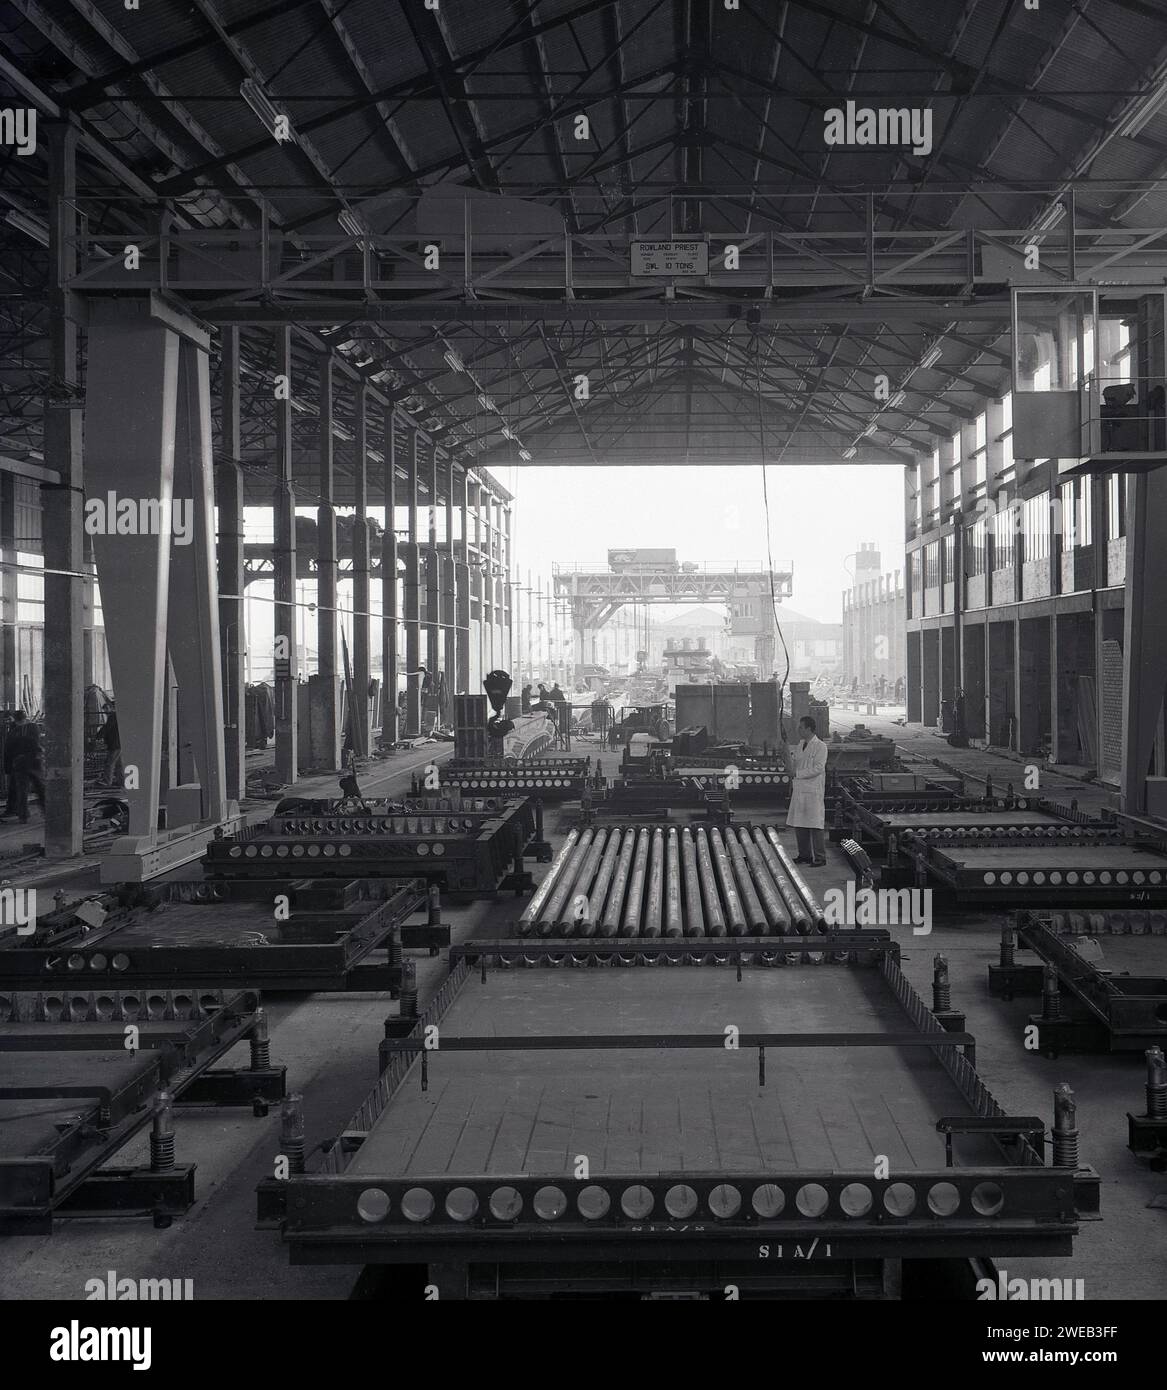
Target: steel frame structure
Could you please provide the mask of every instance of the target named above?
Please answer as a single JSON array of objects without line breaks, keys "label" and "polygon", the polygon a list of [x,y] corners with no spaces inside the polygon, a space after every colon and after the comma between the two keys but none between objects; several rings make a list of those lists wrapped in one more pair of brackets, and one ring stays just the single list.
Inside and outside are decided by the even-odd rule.
[{"label": "steel frame structure", "polygon": [[[440,887],[451,901],[462,902],[493,898],[506,891],[520,896],[532,887],[531,874],[523,868],[524,857],[537,837],[536,815],[529,799],[510,799],[488,810],[405,811],[372,804],[364,811],[335,812],[327,802],[303,801],[300,811],[277,812],[270,821],[244,829],[238,836],[224,837],[210,844],[203,863],[209,878],[285,878],[291,870],[302,869],[320,877],[352,877],[421,878]],[[443,933],[432,933],[431,948],[450,944],[448,926]]]},{"label": "steel frame structure", "polygon": [[[110,998],[91,990],[79,996],[65,988],[57,999],[49,992],[0,996],[0,1064],[0,1106],[57,1099],[76,1107],[71,1116],[47,1115],[43,1139],[27,1153],[0,1143],[0,1236],[50,1233],[55,1215],[106,1215],[150,1213],[161,1226],[194,1203],[194,1167],[164,1162],[144,1168],[110,1169],[104,1165],[151,1120],[151,1103],[165,1090],[181,1104],[251,1106],[258,1117],[285,1094],[285,1067],[271,1067],[258,994],[202,988],[198,995],[147,1000],[128,990]],[[246,1038],[253,1039],[250,1068],[212,1071],[213,1063]],[[137,1033],[138,1050],[126,1052],[127,1024]]]},{"label": "steel frame structure", "polygon": [[[402,1087],[422,1082],[428,1034],[440,1023],[468,979],[507,952],[508,943],[469,943],[453,958],[450,976],[408,1038],[387,1038],[382,1047],[387,1066],[373,1091],[315,1171],[258,1185],[259,1224],[279,1229],[295,1263],[388,1263],[425,1261],[442,1297],[467,1298],[469,1264],[505,1265],[520,1259],[546,1280],[569,1279],[578,1261],[613,1264],[630,1276],[639,1261],[752,1263],[774,1248],[777,1260],[805,1258],[805,1246],[818,1238],[833,1260],[1070,1253],[1079,1222],[1098,1213],[1098,1179],[1091,1169],[1044,1164],[1040,1119],[1008,1116],[984,1086],[968,1056],[968,1035],[946,1033],[898,969],[898,949],[885,932],[841,933],[806,939],[839,969],[872,967],[908,1018],[908,1033],[882,1035],[893,1048],[904,1035],[946,1072],[969,1108],[966,1116],[938,1117],[952,1164],[952,1135],[973,1134],[994,1140],[1001,1163],[967,1169],[949,1166],[873,1183],[870,1171],[591,1173],[575,1183],[558,1174],[396,1175],[348,1171],[352,1158]],[[457,1039],[442,1028],[439,1049],[428,1054],[428,1066],[439,1066],[442,1047],[565,1047],[678,1046],[725,1047],[724,1035],[640,1039],[590,1036]],[[582,943],[559,955],[584,969],[612,956],[610,944]],[[956,1191],[956,1204],[945,1217],[927,1211],[929,1195],[943,1182]],[[779,1045],[839,1046],[855,1034],[802,1034]],[[867,1206],[848,1215],[849,1199],[861,1189]],[[764,1077],[764,1048],[775,1041],[767,1035],[755,1039]],[[895,1201],[907,1187],[909,1214],[896,1214]],[[704,970],[725,969],[706,955]],[[509,946],[519,960],[525,946]]]},{"label": "steel frame structure", "polygon": [[[989,993],[1006,1001],[1030,995],[1043,995],[1043,1011],[1029,1020],[1037,1026],[1041,1051],[1049,1058],[1071,1051],[1140,1052],[1162,1044],[1167,1036],[1167,979],[1160,976],[1138,976],[1102,971],[1075,950],[1072,941],[1059,937],[1039,908],[1012,913],[1002,929],[1001,961],[988,967]],[[1016,965],[1013,952],[1018,948],[1032,951],[1041,963]],[[1050,988],[1050,971],[1055,974],[1058,988]]]},{"label": "steel frame structure", "polygon": [[[0,943],[0,989],[65,988],[81,983],[105,989],[219,987],[244,979],[258,987],[299,992],[386,989],[395,997],[402,979],[400,948],[445,945],[449,939],[432,941],[430,927],[407,927],[404,921],[427,902],[426,884],[419,880],[360,880],[354,875],[347,880],[272,879],[254,883],[163,883],[150,890],[150,905],[122,907],[113,895],[96,899],[107,913],[97,929],[68,907],[44,917],[31,937],[10,936]],[[202,933],[174,931],[168,924],[167,904],[197,908],[206,918]],[[292,915],[283,924],[274,920],[273,903],[280,893],[287,894]],[[373,958],[380,949],[389,953],[383,963]],[[233,900],[242,906],[235,915],[230,912]]]}]

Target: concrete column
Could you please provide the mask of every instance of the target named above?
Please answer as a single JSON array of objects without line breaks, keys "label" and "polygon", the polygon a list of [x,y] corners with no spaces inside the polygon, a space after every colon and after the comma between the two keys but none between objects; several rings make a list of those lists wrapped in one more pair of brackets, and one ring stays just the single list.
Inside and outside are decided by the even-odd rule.
[{"label": "concrete column", "polygon": [[406,655],[406,737],[416,737],[420,730],[420,678],[417,674],[421,664],[421,637],[419,603],[419,544],[418,483],[420,438],[417,429],[410,427],[405,459],[407,475],[405,494],[409,541],[405,553],[404,604]]},{"label": "concrete column", "polygon": [[368,416],[367,386],[363,383],[357,389],[355,407],[353,555],[353,595],[352,736],[352,746],[357,757],[367,756],[369,748],[369,687],[370,683],[369,552],[367,472]]},{"label": "concrete column", "polygon": [[[46,570],[64,571],[44,578],[45,852],[51,858],[81,853],[84,733],[83,577],[85,554],[83,535],[84,492],[81,411],[55,408],[46,401],[43,429],[44,460],[60,474],[60,484],[43,486],[43,551]],[[67,388],[79,385],[77,324],[80,318],[74,294],[60,287],[59,280],[72,277],[76,267],[75,245],[71,242],[72,209],[76,194],[76,130],[65,123],[49,123],[49,265],[55,269],[48,282],[48,367],[53,381]]]},{"label": "concrete column", "polygon": [[442,662],[440,599],[441,593],[440,558],[438,550],[438,532],[439,462],[437,449],[430,443],[426,475],[428,498],[427,521],[427,547],[425,559],[425,639],[426,665],[434,683]]},{"label": "concrete column", "polygon": [[276,402],[276,480],[273,491],[274,644],[275,764],[277,780],[285,786],[298,780],[298,736],[297,679],[299,659],[296,640],[296,539],[292,457],[292,362],[290,325],[275,328],[276,374],[284,378],[288,388]]},{"label": "concrete column", "polygon": [[470,640],[471,580],[468,562],[468,511],[469,469],[464,467],[460,483],[458,504],[460,537],[457,550],[457,608],[458,640],[456,658],[456,689],[461,693],[470,693]]},{"label": "concrete column", "polygon": [[0,474],[0,552],[9,567],[0,570],[0,615],[3,624],[0,628],[0,705],[9,709],[18,708],[20,703],[17,674],[17,644],[16,640],[18,572],[14,567],[17,562],[17,545],[15,516],[16,502],[16,476],[6,471]]},{"label": "concrete column", "polygon": [[[96,499],[113,490],[117,497],[155,501],[169,515],[172,502],[179,337],[169,326],[150,316],[149,303],[145,298],[97,304],[90,316],[85,435],[87,481]],[[161,776],[163,709],[166,686],[170,537],[151,527],[140,533],[118,535],[108,517],[94,538],[128,791],[130,835],[143,838],[155,835],[162,784]],[[55,567],[63,562],[49,552],[60,545],[55,519],[47,508],[45,523],[46,563]],[[46,691],[51,701],[54,684],[46,648]],[[80,678],[80,629],[78,620],[74,670]],[[46,428],[64,412],[46,412]]]},{"label": "concrete column", "polygon": [[246,638],[244,626],[244,485],[240,464],[240,409],[239,330],[236,325],[223,328],[220,367],[221,399],[221,450],[215,473],[218,520],[217,554],[219,601],[219,629],[223,683],[225,750],[225,790],[228,800],[241,800],[246,790],[245,763],[245,660]]},{"label": "concrete column", "polygon": [[916,513],[919,494],[921,469],[920,463],[904,466],[904,506],[905,540],[912,540],[917,534]]},{"label": "concrete column", "polygon": [[[512,513],[510,507],[499,504],[502,519],[501,536],[502,555],[501,562],[503,573],[504,615],[505,621],[504,648],[508,670],[514,670],[516,657],[514,634],[515,625],[511,543],[511,533]],[[577,660],[585,660],[582,628]]]},{"label": "concrete column", "polygon": [[382,583],[382,656],[384,688],[382,704],[383,716],[381,741],[383,747],[390,748],[397,738],[398,644],[397,551],[395,507],[397,448],[392,407],[384,411],[384,462],[383,491],[385,519],[381,559]]},{"label": "concrete column", "polygon": [[442,618],[443,666],[448,690],[451,696],[461,688],[457,686],[457,577],[455,545],[453,536],[455,465],[452,455],[447,458],[445,474],[445,534],[442,549],[441,573],[442,577]]},{"label": "concrete column", "polygon": [[323,765],[332,769],[339,744],[338,676],[340,669],[337,657],[337,604],[338,582],[337,527],[335,500],[334,387],[333,363],[330,354],[321,360],[319,384],[319,453],[316,580],[317,602],[317,664],[320,725],[320,746],[326,751]]},{"label": "concrete column", "polygon": [[1127,479],[1127,536],[1123,649],[1124,709],[1121,786],[1123,810],[1136,815],[1146,810],[1146,783],[1167,684],[1167,645],[1162,636],[1162,602],[1167,590],[1167,547],[1162,540],[1167,531],[1167,470],[1159,469]]},{"label": "concrete column", "polygon": [[[223,718],[223,693],[215,563],[209,347],[184,335],[180,341],[176,401],[172,497],[188,518],[189,534],[172,545],[167,598],[167,645],[179,688],[181,779],[189,784],[196,773],[201,792],[201,819],[220,823],[227,814]],[[167,820],[170,827],[187,817],[178,812]]]}]

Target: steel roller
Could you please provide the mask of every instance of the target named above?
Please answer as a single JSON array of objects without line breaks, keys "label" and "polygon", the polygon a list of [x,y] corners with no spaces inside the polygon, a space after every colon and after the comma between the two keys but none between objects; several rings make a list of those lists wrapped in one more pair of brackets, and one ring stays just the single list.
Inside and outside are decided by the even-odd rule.
[{"label": "steel roller", "polygon": [[589,891],[599,865],[605,838],[604,831],[595,831],[590,847],[583,860],[569,900],[565,903],[562,914],[563,920],[555,925],[561,928],[564,935],[592,936],[595,931],[594,905]]},{"label": "steel roller", "polygon": [[639,936],[650,845],[650,834],[646,828],[639,828],[637,832],[635,855],[623,917],[622,936]]},{"label": "steel roller", "polygon": [[596,931],[603,935],[603,920],[608,896],[620,851],[621,835],[617,829],[611,829],[606,832],[605,847],[595,881],[592,887],[590,898],[592,921]]},{"label": "steel roller", "polygon": [[565,904],[569,901],[581,867],[594,837],[594,831],[590,828],[583,831],[559,881],[538,922],[538,931],[544,935],[551,934],[557,924],[563,921]]},{"label": "steel roller", "polygon": [[789,913],[758,849],[746,831],[740,828],[730,832],[736,839],[749,867],[758,894],[765,912],[769,929],[773,934],[784,934],[789,930],[790,922]]},{"label": "steel roller", "polygon": [[669,827],[666,836],[665,922],[665,935],[669,937],[678,937],[683,934],[682,913],[682,891],[679,836],[676,828]]},{"label": "steel roller", "polygon": [[809,926],[811,921],[806,904],[785,872],[762,828],[758,827],[752,831],[755,845],[762,857],[789,914],[792,930],[796,933],[804,932]]},{"label": "steel roller", "polygon": [[718,885],[722,893],[728,930],[731,935],[744,935],[746,931],[746,921],[740,895],[737,889],[728,855],[720,831],[714,827],[709,830],[710,849]]},{"label": "steel roller", "polygon": [[727,935],[727,926],[715,875],[706,831],[704,827],[699,827],[694,834],[699,880],[706,907],[708,936],[723,937]]},{"label": "steel roller", "polygon": [[777,857],[804,901],[811,920],[817,928],[823,928],[825,924],[825,912],[814,893],[796,868],[785,849],[780,844],[777,830],[773,827],[767,827],[766,832]]},{"label": "steel roller", "polygon": [[658,827],[652,831],[647,896],[641,934],[650,938],[659,938],[662,930],[663,896],[664,886],[664,838],[662,830]]},{"label": "steel roller", "polygon": [[[622,918],[622,911],[631,870],[636,841],[636,832],[630,829],[622,832],[623,837],[619,857],[601,919],[600,930],[603,936],[619,935]],[[612,838],[617,837],[621,832],[615,831]]]},{"label": "steel roller", "polygon": [[748,929],[754,934],[765,934],[769,926],[769,921],[755,887],[748,863],[732,827],[728,827],[725,834],[725,841],[731,868],[736,877]]},{"label": "steel roller", "polygon": [[703,908],[696,849],[692,833],[686,829],[680,833],[680,845],[684,884],[684,932],[686,936],[705,936],[705,917]]},{"label": "steel roller", "polygon": [[574,853],[579,839],[579,831],[574,829],[569,832],[565,843],[519,919],[518,928],[520,935],[527,935],[534,931],[544,904],[550,896],[566,865]]}]

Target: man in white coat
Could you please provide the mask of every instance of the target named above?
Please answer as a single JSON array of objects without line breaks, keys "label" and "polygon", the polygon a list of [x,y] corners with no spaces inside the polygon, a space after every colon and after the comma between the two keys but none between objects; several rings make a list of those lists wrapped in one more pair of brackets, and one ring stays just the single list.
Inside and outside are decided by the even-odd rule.
[{"label": "man in white coat", "polygon": [[826,744],[817,737],[817,727],[813,718],[803,717],[799,722],[799,743],[792,749],[787,745],[788,760],[794,775],[791,799],[786,821],[787,826],[795,828],[798,850],[794,863],[818,867],[825,865],[825,776],[828,752]]}]

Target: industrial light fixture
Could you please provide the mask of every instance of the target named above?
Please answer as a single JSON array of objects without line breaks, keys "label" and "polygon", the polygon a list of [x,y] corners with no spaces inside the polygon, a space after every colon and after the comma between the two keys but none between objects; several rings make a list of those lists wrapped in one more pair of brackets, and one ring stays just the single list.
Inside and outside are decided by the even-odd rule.
[{"label": "industrial light fixture", "polygon": [[937,344],[927,353],[920,363],[921,369],[929,369],[933,367],[940,358],[942,354],[941,344]]},{"label": "industrial light fixture", "polygon": [[854,446],[852,446],[843,451],[843,459],[847,460],[852,459],[856,456],[857,450]]},{"label": "industrial light fixture", "polygon": [[876,423],[871,423],[862,431],[860,437],[869,437],[875,434],[876,428]]},{"label": "industrial light fixture", "polygon": [[348,209],[344,209],[338,214],[337,221],[342,230],[347,234],[354,237],[368,235],[369,229],[360,215]]},{"label": "industrial light fixture", "polygon": [[496,409],[495,404],[491,398],[485,394],[479,393],[477,397],[478,404],[485,410],[492,411]]},{"label": "industrial light fixture", "polygon": [[519,451],[519,458],[526,463],[531,461],[532,456],[528,450],[522,447]]},{"label": "industrial light fixture", "polygon": [[516,439],[516,437],[509,425],[503,425],[501,432],[502,436],[507,439],[512,441]]},{"label": "industrial light fixture", "polygon": [[279,121],[284,120],[290,126],[285,114],[252,78],[245,78],[241,84],[240,89],[241,96],[268,132],[278,139],[280,130]]},{"label": "industrial light fixture", "polygon": [[451,370],[457,373],[461,373],[466,370],[462,360],[454,349],[450,348],[443,354],[444,360]]},{"label": "industrial light fixture", "polygon": [[1167,105],[1167,79],[1160,82],[1157,88],[1145,95],[1119,131],[1120,137],[1133,138],[1139,135],[1154,117],[1161,113]]},{"label": "industrial light fixture", "polygon": [[7,214],[5,219],[7,223],[36,241],[46,248],[49,244],[49,233],[47,225],[40,219],[19,209],[10,209]]},{"label": "industrial light fixture", "polygon": [[903,404],[905,397],[905,392],[901,390],[894,394],[887,403],[887,409],[896,409]]},{"label": "industrial light fixture", "polygon": [[1046,213],[1035,223],[1035,231],[1040,232],[1050,231],[1062,221],[1065,215],[1065,206],[1061,203],[1056,203],[1048,209]]}]

